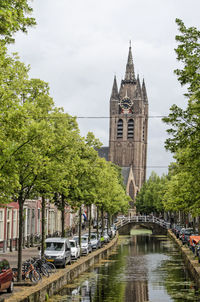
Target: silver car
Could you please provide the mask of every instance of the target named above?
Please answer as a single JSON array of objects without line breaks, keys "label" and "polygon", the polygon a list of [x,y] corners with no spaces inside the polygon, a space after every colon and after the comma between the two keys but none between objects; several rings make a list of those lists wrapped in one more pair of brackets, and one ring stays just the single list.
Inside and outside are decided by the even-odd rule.
[{"label": "silver car", "polygon": [[[90,240],[92,249],[97,249],[101,247],[101,244],[100,239],[97,235],[97,233],[91,233],[90,236]],[[85,234],[83,235],[89,237],[89,236],[88,232],[87,234]]]},{"label": "silver car", "polygon": [[45,240],[46,248],[44,252],[44,255],[48,262],[53,262],[55,265],[65,267],[67,263],[68,264],[71,264],[71,249],[69,241],[69,239],[65,238],[59,238],[55,237],[57,238],[49,238]]},{"label": "silver car", "polygon": [[81,239],[81,254],[85,255],[89,255],[87,254],[90,253],[92,250],[91,242],[90,242],[88,237],[86,236],[82,236]]},{"label": "silver car", "polygon": [[69,240],[71,248],[71,258],[76,260],[76,259],[80,257],[80,247],[77,241],[72,239],[70,240]]}]

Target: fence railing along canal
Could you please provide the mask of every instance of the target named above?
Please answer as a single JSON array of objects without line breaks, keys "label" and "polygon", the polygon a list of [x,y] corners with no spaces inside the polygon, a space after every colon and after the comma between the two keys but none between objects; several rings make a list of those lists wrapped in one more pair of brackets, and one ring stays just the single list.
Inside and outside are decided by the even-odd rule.
[{"label": "fence railing along canal", "polygon": [[138,216],[124,217],[119,220],[116,224],[117,228],[118,229],[123,226],[130,223],[143,223],[147,224],[149,223],[153,223],[157,224],[166,229],[169,229],[171,225],[170,223],[164,220],[154,216],[148,215],[150,216],[146,215],[148,216]]}]

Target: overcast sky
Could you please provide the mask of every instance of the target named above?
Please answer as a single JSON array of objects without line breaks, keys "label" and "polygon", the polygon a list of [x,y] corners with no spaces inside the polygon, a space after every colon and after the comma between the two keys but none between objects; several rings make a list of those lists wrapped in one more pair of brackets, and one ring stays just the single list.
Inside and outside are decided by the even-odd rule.
[{"label": "overcast sky", "polygon": [[[17,51],[24,62],[31,65],[31,77],[39,78],[49,83],[50,91],[56,105],[64,107],[65,111],[76,116],[109,116],[109,101],[115,73],[119,84],[124,75],[128,54],[129,40],[131,40],[135,72],[139,74],[141,81],[144,76],[146,84],[149,102],[149,116],[167,115],[171,105],[175,103],[182,107],[187,103],[183,96],[184,90],[179,84],[173,70],[180,66],[176,59],[174,48],[176,47],[175,36],[178,32],[175,22],[176,17],[182,19],[186,26],[194,26],[200,28],[200,0],[72,0],[34,0],[31,4],[34,10],[34,16],[37,22],[37,26],[29,30],[28,35],[20,33],[16,35],[16,43],[10,47],[12,52]],[[153,170],[160,175],[167,172],[167,168],[150,168],[154,166],[162,166],[167,167],[172,160],[171,154],[164,149],[164,142],[167,136],[165,131],[166,127],[159,118],[149,118],[148,149],[148,164],[147,177]],[[91,130],[102,142],[104,146],[108,145],[109,133],[109,119],[78,119],[79,127],[82,135],[84,135]]]}]

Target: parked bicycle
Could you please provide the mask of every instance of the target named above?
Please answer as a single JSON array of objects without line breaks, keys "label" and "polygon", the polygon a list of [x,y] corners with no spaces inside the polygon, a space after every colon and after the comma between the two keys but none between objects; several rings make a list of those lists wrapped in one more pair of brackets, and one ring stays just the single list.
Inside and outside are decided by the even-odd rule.
[{"label": "parked bicycle", "polygon": [[[31,260],[27,260],[27,261],[23,263],[22,268],[22,280],[29,280],[34,283],[38,282],[41,278],[41,276],[38,270],[34,267],[34,263],[31,263]],[[14,281],[17,281],[18,275],[18,270],[17,268],[14,268],[12,269],[13,273],[13,277]]]},{"label": "parked bicycle", "polygon": [[32,260],[33,258],[35,268],[43,275],[48,277],[51,274],[55,272],[56,272],[56,268],[54,264],[50,262],[47,261],[45,257],[41,258],[41,259],[37,257],[33,257]]}]

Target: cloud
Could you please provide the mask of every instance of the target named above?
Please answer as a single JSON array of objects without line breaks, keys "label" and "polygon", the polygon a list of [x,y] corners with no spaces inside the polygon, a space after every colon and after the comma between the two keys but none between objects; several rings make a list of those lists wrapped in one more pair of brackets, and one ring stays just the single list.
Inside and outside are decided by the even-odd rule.
[{"label": "cloud", "polygon": [[[37,22],[37,26],[29,31],[28,35],[16,34],[16,43],[10,47],[10,51],[18,51],[24,62],[31,65],[31,76],[43,79],[49,83],[51,93],[57,106],[63,106],[66,111],[73,115],[80,116],[100,116],[109,117],[109,102],[114,74],[116,74],[119,86],[121,80],[124,75],[128,52],[129,40],[132,40],[133,57],[136,74],[139,73],[140,79],[145,78],[149,102],[150,115],[164,115],[168,114],[170,106],[175,103],[184,108],[186,101],[183,96],[184,90],[179,84],[173,71],[178,65],[174,50],[176,46],[175,37],[177,29],[175,22],[176,17],[183,19],[187,26],[196,26],[200,29],[200,21],[199,17],[200,5],[199,0],[103,0],[76,0],[72,1],[60,0],[34,0],[32,4]],[[167,136],[165,127],[160,119],[149,119],[148,166],[157,165],[167,166],[172,159],[171,155],[164,150],[164,142]],[[108,145],[109,125],[109,119],[78,119],[80,130],[83,135],[92,130],[102,141],[104,145]],[[161,168],[157,173],[162,174]]]}]

